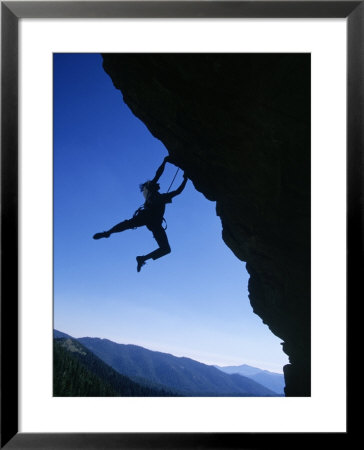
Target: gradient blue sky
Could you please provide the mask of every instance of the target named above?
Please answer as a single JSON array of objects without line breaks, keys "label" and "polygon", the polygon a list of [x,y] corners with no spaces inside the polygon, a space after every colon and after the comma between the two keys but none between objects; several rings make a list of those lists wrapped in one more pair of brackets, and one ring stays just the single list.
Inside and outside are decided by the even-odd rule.
[{"label": "gradient blue sky", "polygon": [[[145,227],[113,235],[108,239],[92,240],[93,233],[103,231],[131,216],[144,201],[137,185],[153,177],[167,152],[162,143],[152,136],[144,124],[132,114],[102,67],[102,57],[98,54],[54,54],[54,327],[75,337],[89,336],[107,338],[119,343],[140,345],[150,349],[189,357],[208,364],[229,365],[247,364],[280,373],[288,360],[280,345],[281,340],[272,334],[259,317],[252,312],[247,290],[248,275],[242,262],[237,259],[221,239],[221,223],[215,212],[215,204],[196,191],[190,179],[185,189],[167,208],[165,216],[168,223],[167,231],[172,253],[156,261],[150,260],[137,274],[135,257],[149,252],[157,247],[151,233]],[[168,164],[160,181],[162,193],[167,190],[176,171],[175,166]],[[183,179],[180,170],[172,189],[176,188]]]}]

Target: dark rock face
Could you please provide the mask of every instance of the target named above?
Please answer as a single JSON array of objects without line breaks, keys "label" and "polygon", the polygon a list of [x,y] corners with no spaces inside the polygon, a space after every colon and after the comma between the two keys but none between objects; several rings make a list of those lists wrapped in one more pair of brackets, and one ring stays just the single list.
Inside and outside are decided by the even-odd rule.
[{"label": "dark rock face", "polygon": [[161,140],[178,166],[186,172],[196,188],[210,200],[216,201],[216,210],[221,219],[223,240],[240,260],[247,262],[247,269],[250,275],[249,287],[250,299],[253,309],[269,327],[272,332],[284,341],[283,348],[291,362],[284,368],[287,396],[310,396],[310,54],[104,54],[104,68],[134,114],[144,122],[154,136]]}]

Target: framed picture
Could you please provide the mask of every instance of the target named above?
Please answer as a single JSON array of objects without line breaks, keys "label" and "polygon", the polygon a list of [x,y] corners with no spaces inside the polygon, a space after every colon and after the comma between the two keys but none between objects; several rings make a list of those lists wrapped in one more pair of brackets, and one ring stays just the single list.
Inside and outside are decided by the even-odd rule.
[{"label": "framed picture", "polygon": [[[311,436],[347,439],[346,326],[347,302],[358,290],[356,283],[362,271],[362,143],[362,83],[364,5],[360,2],[223,2],[155,1],[76,2],[2,2],[2,167],[1,446],[7,448],[257,448],[277,440],[291,444],[298,438],[308,442]],[[246,305],[264,331],[278,335],[278,361],[269,341],[263,341],[255,328],[245,342],[232,332],[243,324],[250,331],[248,311],[222,298],[234,295],[234,282],[239,278],[241,261],[246,262]],[[136,360],[145,357],[152,368],[146,385],[147,372],[123,372],[109,354],[111,346],[122,347],[122,342],[138,345]],[[98,378],[91,376],[81,387],[63,374],[64,358],[85,357],[97,356]],[[284,390],[278,392],[262,382],[262,373],[271,377],[268,354],[284,370]],[[237,373],[239,346],[246,346],[244,363],[261,358],[259,383],[246,372]],[[135,394],[121,395],[111,371],[100,386],[101,371],[114,370],[128,376]],[[151,375],[154,357],[150,349],[162,356],[165,372]],[[164,204],[158,220],[146,219],[158,197]],[[222,233],[221,248],[214,249],[207,237]],[[162,222],[165,206],[176,213],[165,216],[170,229]],[[158,248],[147,253],[152,236]],[[144,204],[133,214],[132,205],[138,206],[139,196]],[[141,192],[132,192],[141,181]]]}]

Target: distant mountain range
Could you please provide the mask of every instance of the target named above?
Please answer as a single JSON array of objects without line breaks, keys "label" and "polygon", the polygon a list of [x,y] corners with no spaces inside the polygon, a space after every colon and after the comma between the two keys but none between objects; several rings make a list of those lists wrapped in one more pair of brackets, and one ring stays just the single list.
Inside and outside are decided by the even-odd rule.
[{"label": "distant mountain range", "polygon": [[[201,363],[185,357],[176,357],[170,354],[152,351],[139,346],[119,344],[106,339],[85,337],[75,340],[110,368],[141,386],[165,392],[170,391],[172,395],[193,396],[278,396],[282,395],[251,378],[238,373],[225,373],[224,368],[219,368]],[[73,339],[72,337],[54,329],[54,338],[59,339]]]},{"label": "distant mountain range", "polygon": [[276,373],[243,364],[239,366],[223,366],[225,367],[215,366],[215,367],[224,372],[228,374],[239,374],[248,377],[257,382],[277,393],[277,394],[284,395],[285,380],[283,374]]}]

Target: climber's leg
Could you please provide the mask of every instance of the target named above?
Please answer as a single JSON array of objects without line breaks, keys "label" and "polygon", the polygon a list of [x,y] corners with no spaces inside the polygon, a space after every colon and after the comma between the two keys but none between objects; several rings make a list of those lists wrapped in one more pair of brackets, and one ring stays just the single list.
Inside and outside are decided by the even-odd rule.
[{"label": "climber's leg", "polygon": [[166,233],[162,226],[163,225],[151,226],[147,225],[148,229],[152,231],[153,235],[159,246],[159,248],[146,255],[137,257],[137,271],[139,272],[141,268],[148,259],[152,259],[155,260],[170,253],[171,250]]},{"label": "climber's leg", "polygon": [[144,217],[140,214],[140,215],[134,217],[130,219],[122,221],[107,231],[96,233],[93,237],[94,239],[107,238],[112,234],[115,233],[121,232],[126,230],[131,229],[145,225],[146,225]]}]

